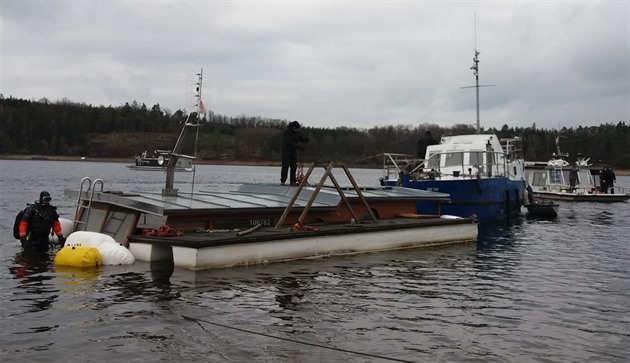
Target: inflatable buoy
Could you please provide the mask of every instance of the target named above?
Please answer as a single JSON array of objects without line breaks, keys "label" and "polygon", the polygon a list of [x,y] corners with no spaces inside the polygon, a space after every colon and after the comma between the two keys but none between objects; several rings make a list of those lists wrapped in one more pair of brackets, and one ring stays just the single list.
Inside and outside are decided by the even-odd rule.
[{"label": "inflatable buoy", "polygon": [[[66,237],[72,233],[72,230],[74,226],[74,222],[72,220],[65,218],[60,217],[59,220],[61,227],[63,236]],[[54,244],[58,244],[59,242],[58,238],[55,233],[50,232],[49,237],[49,242]]]},{"label": "inflatable buoy", "polygon": [[452,215],[441,215],[440,218],[443,219],[461,219],[463,218],[458,216]]},{"label": "inflatable buoy", "polygon": [[97,249],[102,257],[102,261],[103,265],[129,265],[134,263],[135,259],[129,250],[115,241],[111,236],[104,234],[95,232],[83,231],[76,231],[69,235],[66,240],[66,246],[76,246],[93,247]]},{"label": "inflatable buoy", "polygon": [[62,229],[62,233],[64,237],[68,237],[72,232],[73,226],[74,228],[74,223],[72,220],[65,218],[60,217],[59,220]]},{"label": "inflatable buoy", "polygon": [[79,246],[66,246],[59,250],[54,259],[54,264],[62,266],[83,267],[97,267],[102,266],[103,262],[100,252],[95,247]]}]

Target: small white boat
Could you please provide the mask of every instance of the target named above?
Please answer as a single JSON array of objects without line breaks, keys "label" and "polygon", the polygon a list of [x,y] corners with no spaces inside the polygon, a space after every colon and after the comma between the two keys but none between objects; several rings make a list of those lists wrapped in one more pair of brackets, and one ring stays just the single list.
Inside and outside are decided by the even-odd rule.
[{"label": "small white boat", "polygon": [[[126,166],[132,170],[148,171],[165,171],[170,159],[171,152],[167,150],[155,150],[152,152],[145,150],[142,154],[134,157],[134,164]],[[178,158],[175,167],[175,171],[182,172],[190,172],[193,170],[192,159],[188,158]]]},{"label": "small white boat", "polygon": [[[566,160],[569,155],[560,151],[559,138],[555,138],[557,151],[549,161],[543,164],[532,162],[526,162],[525,167],[527,182],[531,185],[534,197],[538,199],[578,202],[602,202],[606,203],[619,202],[624,202],[630,199],[630,189],[617,186],[610,187],[606,190],[601,190],[601,186],[596,185],[588,160],[580,157],[573,165]],[[571,179],[575,180],[572,185]]]}]

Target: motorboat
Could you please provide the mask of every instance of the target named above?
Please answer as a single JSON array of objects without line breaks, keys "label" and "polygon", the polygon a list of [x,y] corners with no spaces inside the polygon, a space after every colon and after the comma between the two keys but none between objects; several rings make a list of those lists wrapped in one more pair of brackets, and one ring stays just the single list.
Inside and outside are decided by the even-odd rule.
[{"label": "motorboat", "polygon": [[[165,171],[170,159],[171,150],[155,150],[151,151],[145,150],[141,154],[134,157],[134,164],[126,166],[130,169],[144,171]],[[177,160],[175,167],[175,171],[182,172],[189,172],[193,170],[192,159],[182,158]]]},{"label": "motorboat", "polygon": [[[442,206],[444,213],[460,216],[475,214],[482,221],[493,221],[501,219],[508,219],[512,216],[520,213],[524,192],[524,162],[522,150],[522,139],[517,137],[500,139],[494,134],[481,134],[479,111],[479,88],[484,86],[479,86],[479,52],[475,50],[474,64],[471,68],[474,72],[476,84],[467,88],[476,88],[477,99],[477,134],[470,135],[443,136],[439,144],[427,146],[423,159],[412,158],[404,154],[384,153],[382,185],[399,185],[409,188],[450,194],[451,202]],[[419,204],[418,213],[433,213],[428,206]]]},{"label": "motorboat", "polygon": [[602,191],[601,182],[598,186],[593,176],[592,166],[589,162],[589,158],[583,158],[580,154],[574,163],[568,162],[569,153],[561,153],[558,136],[556,140],[556,151],[548,162],[542,163],[528,162],[525,166],[527,183],[531,186],[534,197],[540,199],[579,202],[602,202],[606,203],[619,202],[624,202],[630,199],[630,189],[618,186],[611,186]]},{"label": "motorboat", "polygon": [[[512,215],[520,213],[525,185],[524,180],[524,162],[522,158],[522,139],[516,138],[500,140],[493,134],[475,134],[471,135],[444,136],[439,144],[427,147],[425,159],[418,159],[402,154],[384,153],[382,185],[398,185],[409,188],[445,193],[450,196],[451,202],[442,206],[443,213],[461,216],[476,214],[482,222],[508,218]],[[418,205],[418,213],[432,213],[427,205]]]}]

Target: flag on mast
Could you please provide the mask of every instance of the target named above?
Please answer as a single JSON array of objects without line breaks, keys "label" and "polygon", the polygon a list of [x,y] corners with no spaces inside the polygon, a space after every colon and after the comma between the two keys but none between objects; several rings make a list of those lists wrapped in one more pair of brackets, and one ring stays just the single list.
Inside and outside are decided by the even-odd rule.
[{"label": "flag on mast", "polygon": [[198,109],[198,113],[202,114],[206,114],[207,112],[207,110],[202,100],[199,101]]}]

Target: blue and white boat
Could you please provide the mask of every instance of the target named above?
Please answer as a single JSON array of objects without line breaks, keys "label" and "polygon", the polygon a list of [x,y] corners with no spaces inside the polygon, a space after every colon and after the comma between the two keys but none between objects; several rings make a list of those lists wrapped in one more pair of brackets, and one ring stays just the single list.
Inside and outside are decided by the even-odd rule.
[{"label": "blue and white boat", "polygon": [[441,204],[441,210],[437,211],[426,205],[418,205],[417,214],[445,214],[468,217],[474,213],[482,222],[508,218],[512,215],[520,213],[525,188],[524,173],[524,163],[520,138],[500,140],[494,135],[476,134],[471,135],[445,136],[438,145],[427,146],[425,160],[411,158],[402,154],[385,153],[382,184],[392,186],[397,185],[405,187],[449,194],[452,202]]},{"label": "blue and white boat", "polygon": [[428,146],[423,159],[410,158],[402,154],[384,153],[383,176],[380,183],[384,185],[400,185],[405,187],[449,194],[452,202],[442,204],[440,211],[432,210],[427,206],[418,204],[418,214],[447,214],[467,217],[474,214],[482,221],[490,221],[510,218],[511,215],[520,213],[525,189],[524,166],[522,139],[516,137],[508,139],[500,139],[494,134],[480,134],[479,107],[479,86],[478,59],[479,52],[475,51],[473,68],[476,80],[477,100],[477,134],[450,136],[443,136],[439,144]]}]

